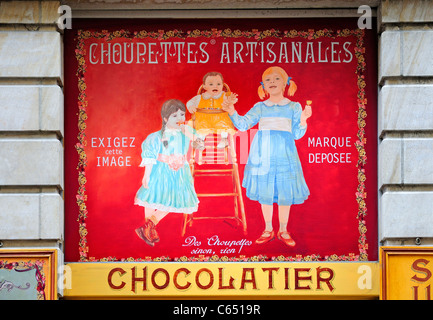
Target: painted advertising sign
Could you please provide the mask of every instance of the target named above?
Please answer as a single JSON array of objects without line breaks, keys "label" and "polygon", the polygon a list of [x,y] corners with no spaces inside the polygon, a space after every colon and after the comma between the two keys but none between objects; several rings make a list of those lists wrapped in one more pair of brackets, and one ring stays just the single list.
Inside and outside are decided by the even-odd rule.
[{"label": "painted advertising sign", "polygon": [[429,247],[381,247],[381,264],[382,268],[381,281],[381,299],[386,300],[432,300],[432,287],[433,281],[432,277],[433,267],[433,248]]},{"label": "painted advertising sign", "polygon": [[141,262],[89,263],[69,263],[68,284],[64,292],[66,298],[122,297],[133,298],[151,297],[156,298],[193,298],[211,296],[223,299],[246,297],[265,297],[269,298],[288,297],[313,297],[320,298],[325,296],[338,298],[347,297],[353,298],[374,299],[379,296],[379,264],[375,262],[361,262],[357,263],[345,262],[324,262],[318,263],[294,262],[290,263],[260,262],[239,263],[235,262],[193,263],[174,262],[168,263]]},{"label": "painted advertising sign", "polygon": [[57,299],[57,251],[54,249],[0,249],[0,300],[52,300]]},{"label": "painted advertising sign", "polygon": [[66,103],[65,145],[66,261],[178,261],[199,262],[274,261],[364,261],[377,259],[376,156],[376,89],[375,40],[373,30],[358,30],[355,20],[276,20],[215,21],[212,25],[205,21],[163,21],[109,22],[102,28],[91,21],[81,22],[80,28],[66,34],[65,54],[66,58]]}]

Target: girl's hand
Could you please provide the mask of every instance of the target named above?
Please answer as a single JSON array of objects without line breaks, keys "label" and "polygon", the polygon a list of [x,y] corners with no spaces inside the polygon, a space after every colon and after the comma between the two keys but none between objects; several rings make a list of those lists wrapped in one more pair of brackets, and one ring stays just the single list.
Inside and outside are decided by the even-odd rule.
[{"label": "girl's hand", "polygon": [[179,126],[181,130],[182,133],[185,134],[186,134],[186,130],[185,125],[184,123],[180,123]]},{"label": "girl's hand", "polygon": [[153,165],[151,164],[147,164],[145,168],[145,172],[143,176],[142,183],[142,185],[146,190],[149,186],[149,182],[152,169]]},{"label": "girl's hand", "polygon": [[303,111],[302,110],[301,116],[300,123],[303,127],[304,126],[308,123],[306,121],[310,116],[311,118],[312,113],[312,109],[310,105],[307,105]]},{"label": "girl's hand", "polygon": [[233,93],[228,97],[224,96],[222,105],[222,109],[227,112],[230,114],[228,115],[233,115],[235,111],[234,104],[238,101],[237,94]]},{"label": "girl's hand", "polygon": [[148,188],[149,176],[146,174],[143,176],[142,183],[143,188],[147,189]]}]

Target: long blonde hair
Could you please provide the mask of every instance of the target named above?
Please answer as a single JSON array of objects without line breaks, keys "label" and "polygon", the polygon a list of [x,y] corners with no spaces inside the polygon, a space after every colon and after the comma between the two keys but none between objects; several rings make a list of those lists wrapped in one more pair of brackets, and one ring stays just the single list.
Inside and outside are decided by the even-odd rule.
[{"label": "long blonde hair", "polygon": [[[280,74],[287,86],[287,83],[289,79],[289,77],[285,70],[280,67],[276,66],[275,66],[267,68],[262,75],[262,80],[261,84],[258,88],[258,94],[261,99],[264,99],[268,94],[264,88],[264,86],[263,82],[266,76],[267,76],[273,73],[277,73]],[[287,92],[289,96],[293,96],[297,90],[297,86],[294,81],[290,78],[289,85],[287,91]]]}]

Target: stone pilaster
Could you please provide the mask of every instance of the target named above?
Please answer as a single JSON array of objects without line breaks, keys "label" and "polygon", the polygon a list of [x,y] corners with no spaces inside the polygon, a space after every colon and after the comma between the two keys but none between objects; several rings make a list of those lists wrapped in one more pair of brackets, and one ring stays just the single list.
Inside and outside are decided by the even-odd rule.
[{"label": "stone pilaster", "polygon": [[62,260],[61,247],[63,240],[63,188],[63,136],[64,132],[63,117],[63,81],[62,36],[55,23],[58,17],[57,11],[61,1],[0,1],[0,166],[0,241],[3,248],[56,248],[59,252],[59,266]]},{"label": "stone pilaster", "polygon": [[379,145],[379,189],[380,193],[379,208],[379,239],[382,244],[414,244],[415,238],[421,238],[421,244],[433,244],[432,214],[433,192],[433,78],[433,2],[426,0],[383,0],[380,5],[379,26],[379,63],[378,132],[380,140]]}]

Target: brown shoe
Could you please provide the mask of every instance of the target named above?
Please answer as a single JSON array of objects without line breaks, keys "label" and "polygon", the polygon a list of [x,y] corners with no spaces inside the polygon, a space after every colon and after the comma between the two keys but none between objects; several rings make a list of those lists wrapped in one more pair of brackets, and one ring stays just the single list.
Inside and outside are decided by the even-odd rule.
[{"label": "brown shoe", "polygon": [[154,245],[154,243],[150,240],[152,239],[147,239],[144,233],[144,226],[142,226],[136,229],[135,230],[136,234],[149,245],[153,247]]},{"label": "brown shoe", "polygon": [[153,225],[153,227],[150,232],[151,237],[154,243],[156,243],[160,241],[160,239],[158,233],[157,233],[155,225]]},{"label": "brown shoe", "polygon": [[[290,247],[294,247],[296,244],[296,243],[292,238],[288,232],[286,231],[280,232],[280,230],[277,234],[277,238],[283,242],[285,244]],[[286,236],[287,237],[282,237],[282,235]]]},{"label": "brown shoe", "polygon": [[264,231],[260,237],[254,242],[257,244],[264,244],[269,242],[274,239],[275,235],[274,231]]},{"label": "brown shoe", "polygon": [[143,231],[146,238],[152,240],[150,241],[154,242],[154,234],[155,226],[151,219],[146,219],[144,226],[143,224],[144,229]]},{"label": "brown shoe", "polygon": [[153,222],[149,220],[147,220],[144,225],[140,227],[135,230],[138,236],[143,240],[149,245],[153,247],[154,245],[154,241],[152,236],[151,235],[152,232],[151,231],[153,226]]}]

